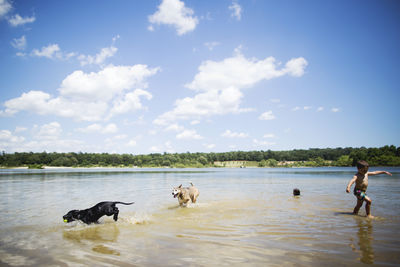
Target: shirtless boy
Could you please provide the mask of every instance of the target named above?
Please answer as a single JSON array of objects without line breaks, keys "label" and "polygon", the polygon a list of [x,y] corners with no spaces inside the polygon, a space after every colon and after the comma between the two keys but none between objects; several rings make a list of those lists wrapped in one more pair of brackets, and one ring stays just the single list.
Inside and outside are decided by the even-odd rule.
[{"label": "shirtless boy", "polygon": [[366,214],[368,218],[373,218],[370,212],[370,209],[372,201],[366,194],[366,192],[368,185],[368,176],[383,174],[386,174],[392,176],[391,172],[384,171],[380,171],[368,172],[369,165],[366,161],[360,160],[362,161],[357,162],[357,167],[358,171],[350,181],[347,186],[346,191],[348,193],[350,193],[350,189],[353,183],[355,183],[354,191],[353,192],[357,199],[357,203],[353,211],[353,214],[357,215],[364,201],[366,202],[365,210],[366,208]]}]

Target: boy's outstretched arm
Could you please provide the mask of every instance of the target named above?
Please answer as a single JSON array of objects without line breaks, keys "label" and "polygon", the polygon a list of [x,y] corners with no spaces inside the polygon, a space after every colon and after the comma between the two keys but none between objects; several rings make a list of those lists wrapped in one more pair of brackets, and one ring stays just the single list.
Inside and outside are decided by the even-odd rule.
[{"label": "boy's outstretched arm", "polygon": [[373,172],[368,172],[368,175],[373,175],[386,174],[391,176],[393,175],[389,172],[385,171],[375,171]]},{"label": "boy's outstretched arm", "polygon": [[355,183],[355,182],[357,178],[357,176],[354,176],[349,182],[347,186],[346,191],[348,193],[350,193],[350,189],[353,183]]}]

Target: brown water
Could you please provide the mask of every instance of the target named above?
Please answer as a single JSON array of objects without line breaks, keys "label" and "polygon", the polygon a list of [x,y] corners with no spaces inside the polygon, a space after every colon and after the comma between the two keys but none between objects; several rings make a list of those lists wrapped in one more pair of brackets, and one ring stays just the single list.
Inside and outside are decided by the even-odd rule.
[{"label": "brown water", "polygon": [[[339,266],[372,264],[398,267],[400,263],[400,175],[400,168],[390,169],[394,177],[382,176],[371,177],[367,194],[373,199],[372,214],[378,217],[372,220],[364,217],[364,207],[358,217],[350,214],[356,202],[354,195],[345,193],[345,187],[354,173],[353,168],[327,168],[323,169],[253,169],[161,170],[45,170],[39,171],[17,170],[0,170],[0,266],[7,266],[235,266]],[[134,205],[129,206],[119,205],[120,213],[118,222],[114,222],[111,217],[103,217],[98,225],[86,225],[76,222],[64,224],[61,216],[72,209],[84,209],[104,200],[135,201]],[[201,190],[198,202],[185,208],[179,207],[177,200],[172,198],[171,187],[192,182]],[[301,188],[302,196],[298,198],[292,196],[293,187]]]}]

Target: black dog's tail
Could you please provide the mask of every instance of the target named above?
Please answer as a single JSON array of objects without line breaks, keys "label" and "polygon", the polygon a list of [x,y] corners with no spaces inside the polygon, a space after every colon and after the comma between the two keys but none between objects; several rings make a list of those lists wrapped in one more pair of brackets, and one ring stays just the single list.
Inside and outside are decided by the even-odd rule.
[{"label": "black dog's tail", "polygon": [[130,205],[135,203],[136,202],[132,202],[128,203],[116,201],[116,202],[113,203],[118,204]]}]

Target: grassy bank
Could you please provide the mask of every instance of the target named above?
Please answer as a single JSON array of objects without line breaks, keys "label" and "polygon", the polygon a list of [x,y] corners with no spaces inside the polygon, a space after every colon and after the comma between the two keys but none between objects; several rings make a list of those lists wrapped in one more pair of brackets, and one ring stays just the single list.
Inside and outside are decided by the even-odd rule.
[{"label": "grassy bank", "polygon": [[0,166],[1,169],[11,169],[15,168],[30,169],[46,169],[69,168],[285,168],[308,167],[332,167],[337,166],[331,161],[316,162],[314,161],[275,161],[270,161],[216,161],[211,164],[202,164],[198,163],[185,165],[180,163],[169,166],[161,166],[152,164],[139,166],[131,165],[106,165],[108,164],[100,165],[89,165],[67,166],[49,166],[41,165],[11,166]]}]

